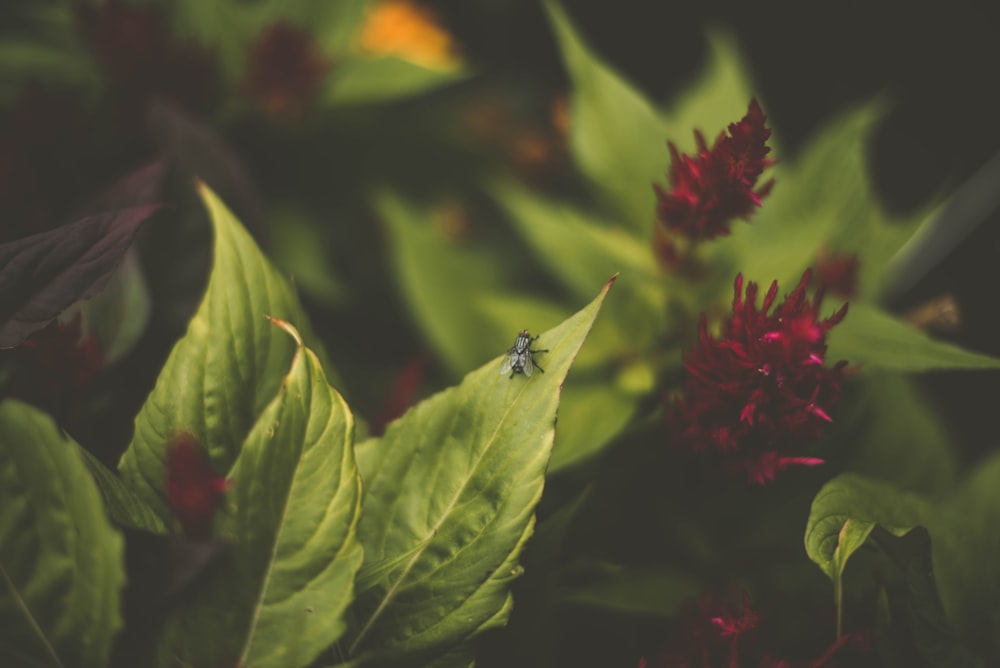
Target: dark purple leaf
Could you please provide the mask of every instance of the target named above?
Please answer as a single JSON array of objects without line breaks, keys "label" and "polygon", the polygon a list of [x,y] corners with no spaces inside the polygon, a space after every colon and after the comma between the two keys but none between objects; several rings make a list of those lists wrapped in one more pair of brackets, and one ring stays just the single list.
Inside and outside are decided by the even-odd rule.
[{"label": "dark purple leaf", "polygon": [[150,103],[149,116],[149,126],[151,134],[161,153],[169,158],[171,162],[190,176],[205,182],[228,203],[241,221],[258,239],[263,232],[263,220],[260,203],[251,178],[244,164],[234,151],[212,127],[203,121],[188,114],[180,108],[162,99],[155,99]]},{"label": "dark purple leaf", "polygon": [[82,207],[75,211],[74,220],[86,216],[158,202],[161,196],[161,188],[166,168],[166,160],[155,160],[131,172],[100,193]]},{"label": "dark purple leaf", "polygon": [[100,291],[127,251],[141,223],[163,205],[146,204],[125,209],[88,216],[61,227],[0,245],[0,348],[13,348],[35,331],[45,326],[76,301],[91,297]]}]

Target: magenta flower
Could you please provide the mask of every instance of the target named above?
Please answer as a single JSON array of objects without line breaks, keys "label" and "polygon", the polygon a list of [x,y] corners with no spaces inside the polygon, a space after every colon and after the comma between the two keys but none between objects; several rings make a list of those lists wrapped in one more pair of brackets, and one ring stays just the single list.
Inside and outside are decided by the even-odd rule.
[{"label": "magenta flower", "polygon": [[751,605],[749,595],[745,592],[738,594],[734,588],[724,594],[708,592],[689,604],[682,610],[680,624],[676,634],[667,642],[663,650],[654,657],[640,659],[638,668],[741,668],[741,641],[756,634],[760,621],[760,615]]},{"label": "magenta flower", "polygon": [[703,241],[730,234],[729,224],[733,218],[749,219],[755,209],[772,188],[774,181],[770,180],[755,190],[757,182],[765,168],[775,161],[766,157],[770,150],[766,143],[772,131],[765,126],[766,117],[756,99],[751,99],[746,116],[738,122],[729,125],[728,132],[719,135],[713,146],[709,148],[702,133],[694,130],[698,149],[696,156],[681,154],[672,142],[668,142],[672,163],[668,173],[669,191],[654,183],[658,200],[657,215],[667,229],[692,241]]},{"label": "magenta flower", "polygon": [[819,320],[822,291],[810,302],[805,295],[812,271],[806,271],[795,290],[769,314],[779,289],[776,280],[770,287],[759,310],[756,305],[757,284],[748,282],[744,298],[742,274],[736,277],[732,312],[723,323],[720,340],[710,336],[704,314],[699,325],[699,346],[685,356],[684,365],[688,375],[682,396],[668,406],[669,427],[675,443],[697,452],[715,453],[730,472],[740,474],[758,485],[773,479],[778,472],[793,465],[818,465],[824,460],[801,456],[802,447],[818,437],[825,424],[831,421],[830,411],[839,398],[846,360],[825,367],[826,333],[846,316],[847,304],[826,320]]},{"label": "magenta flower", "polygon": [[777,635],[777,625],[753,608],[748,593],[739,594],[733,589],[724,594],[706,593],[682,609],[679,627],[656,655],[639,658],[638,668],[843,668],[847,666],[868,665],[871,654],[870,633],[857,632],[844,635],[828,646],[818,658],[795,661],[780,657],[788,653]]},{"label": "magenta flower", "polygon": [[848,299],[856,297],[858,293],[858,275],[860,267],[860,261],[857,255],[852,253],[843,254],[830,252],[822,248],[816,257],[816,284],[829,293]]},{"label": "magenta flower", "polygon": [[180,433],[171,440],[167,449],[167,497],[169,508],[178,521],[185,536],[202,541],[211,537],[215,514],[222,505],[228,485],[226,480],[216,474],[210,460],[199,442],[190,434]]}]

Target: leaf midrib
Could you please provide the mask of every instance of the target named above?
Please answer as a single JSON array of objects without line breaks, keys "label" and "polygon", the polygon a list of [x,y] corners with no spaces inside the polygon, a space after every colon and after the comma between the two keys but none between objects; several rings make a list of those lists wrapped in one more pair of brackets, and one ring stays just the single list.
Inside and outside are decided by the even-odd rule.
[{"label": "leaf midrib", "polygon": [[[296,460],[296,466],[290,482],[279,519],[278,529],[271,547],[271,552],[252,614],[248,628],[246,640],[241,654],[240,665],[249,665],[249,655],[258,622],[263,609],[266,596],[276,560],[277,549],[281,541],[286,524],[285,519],[288,513],[290,501],[305,447],[305,442],[299,451]],[[292,362],[292,368],[301,361],[302,348],[299,347]],[[280,391],[286,393],[285,400],[288,400],[288,387],[283,383]],[[307,424],[303,431],[303,439],[307,431]]]},{"label": "leaf midrib", "polygon": [[38,623],[28,606],[10,578],[2,562],[0,562],[0,573],[18,608],[22,611],[25,618],[29,623],[31,628],[42,644],[47,651],[54,664],[60,668],[65,668],[63,664]]},{"label": "leaf midrib", "polygon": [[439,519],[420,542],[420,546],[415,551],[400,573],[399,577],[389,588],[381,601],[348,648],[348,655],[353,656],[361,642],[377,621],[399,591],[410,572],[438,532],[463,494],[469,482],[474,476],[482,460],[495,442],[497,438],[501,427],[505,422],[514,406],[517,405],[527,386],[525,382],[514,398],[504,411],[494,430],[477,456],[469,470],[470,471],[442,512]]}]

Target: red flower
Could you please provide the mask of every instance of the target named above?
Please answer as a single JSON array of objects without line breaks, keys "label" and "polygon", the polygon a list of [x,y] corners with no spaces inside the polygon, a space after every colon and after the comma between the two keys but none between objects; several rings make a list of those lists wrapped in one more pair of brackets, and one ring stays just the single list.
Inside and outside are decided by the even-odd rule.
[{"label": "red flower", "polygon": [[771,150],[765,145],[772,131],[765,126],[766,118],[756,99],[751,99],[747,113],[741,121],[729,125],[728,136],[721,132],[710,150],[700,130],[694,132],[699,152],[694,157],[679,153],[673,142],[667,142],[672,161],[668,175],[670,191],[654,183],[658,200],[657,215],[669,230],[693,241],[703,241],[730,234],[729,223],[734,217],[748,220],[775,183],[771,180],[755,190],[756,184],[764,169],[775,161],[765,157]]},{"label": "red flower", "polygon": [[278,21],[266,28],[254,41],[251,47],[247,78],[242,87],[245,93],[256,100],[267,114],[275,117],[300,115],[318,92],[331,64],[319,48],[315,45],[309,32],[286,21]]},{"label": "red flower", "polygon": [[98,63],[115,90],[117,111],[124,121],[143,127],[148,99],[153,96],[163,96],[196,113],[206,112],[216,103],[220,92],[216,52],[190,40],[176,41],[170,34],[166,17],[157,7],[124,5],[118,0],[112,0],[101,7],[80,7],[78,14],[84,34],[89,38]]},{"label": "red flower", "polygon": [[215,514],[222,505],[227,487],[225,478],[217,476],[207,455],[199,442],[190,434],[182,433],[171,439],[167,449],[167,492],[169,508],[179,522],[183,532],[187,537],[200,540],[210,538]]},{"label": "red flower", "polygon": [[732,314],[724,321],[720,340],[711,337],[703,314],[699,328],[699,346],[685,356],[684,364],[688,374],[682,397],[668,407],[669,424],[675,442],[694,451],[716,453],[731,472],[741,473],[754,483],[762,484],[790,465],[819,465],[823,460],[796,455],[804,444],[818,437],[824,424],[831,421],[829,411],[838,401],[846,360],[825,368],[826,333],[846,316],[846,304],[827,320],[819,320],[822,291],[810,303],[804,294],[812,272],[806,271],[795,290],[769,314],[778,292],[777,281],[773,282],[759,310],[756,305],[757,284],[748,282],[744,300],[742,274],[735,279]]},{"label": "red flower", "polygon": [[98,62],[108,79],[115,85],[146,87],[150,72],[154,70],[168,42],[168,32],[165,18],[158,8],[150,6],[126,6],[117,0],[113,0],[99,7],[82,6],[78,9],[80,22],[84,32],[91,42]]},{"label": "red flower", "polygon": [[822,249],[817,255],[816,270],[816,282],[823,289],[835,295],[850,299],[857,296],[858,284],[859,259],[856,254],[841,254],[831,253]]},{"label": "red flower", "polygon": [[641,657],[637,668],[832,668],[849,665],[855,666],[870,663],[871,644],[867,633],[852,633],[843,636],[827,648],[818,658],[806,662],[775,658],[782,655],[774,621],[770,625],[751,605],[748,594],[744,592],[738,601],[735,589],[723,596],[710,592],[684,608],[676,632],[666,644],[663,651],[651,658]]},{"label": "red flower", "polygon": [[744,592],[738,599],[735,589],[723,596],[712,592],[702,595],[694,604],[688,604],[682,613],[682,618],[675,637],[668,643],[666,649],[650,661],[643,657],[638,668],[740,668],[740,640],[757,629],[760,619],[758,612],[750,604],[749,595]]},{"label": "red flower", "polygon": [[389,394],[370,425],[370,430],[373,435],[382,435],[388,424],[403,415],[414,403],[421,385],[425,380],[429,360],[425,354],[420,354],[406,363],[393,379]]},{"label": "red flower", "polygon": [[73,423],[82,399],[97,373],[104,366],[104,359],[95,338],[83,335],[81,314],[77,313],[73,319],[65,322],[54,321],[25,340],[20,348],[23,365],[17,372],[14,392],[16,396],[47,410],[61,421]]}]

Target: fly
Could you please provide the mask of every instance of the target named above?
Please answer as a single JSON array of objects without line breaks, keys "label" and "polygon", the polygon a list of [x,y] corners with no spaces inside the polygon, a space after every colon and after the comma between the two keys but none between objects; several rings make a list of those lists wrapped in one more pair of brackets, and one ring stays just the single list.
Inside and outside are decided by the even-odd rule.
[{"label": "fly", "polygon": [[548,349],[531,350],[531,345],[539,336],[532,337],[527,329],[523,329],[517,336],[513,346],[509,348],[500,368],[500,375],[506,375],[509,371],[511,380],[516,373],[522,373],[527,376],[531,376],[535,368],[544,373],[544,369],[534,361],[533,355],[544,352],[548,352]]}]

